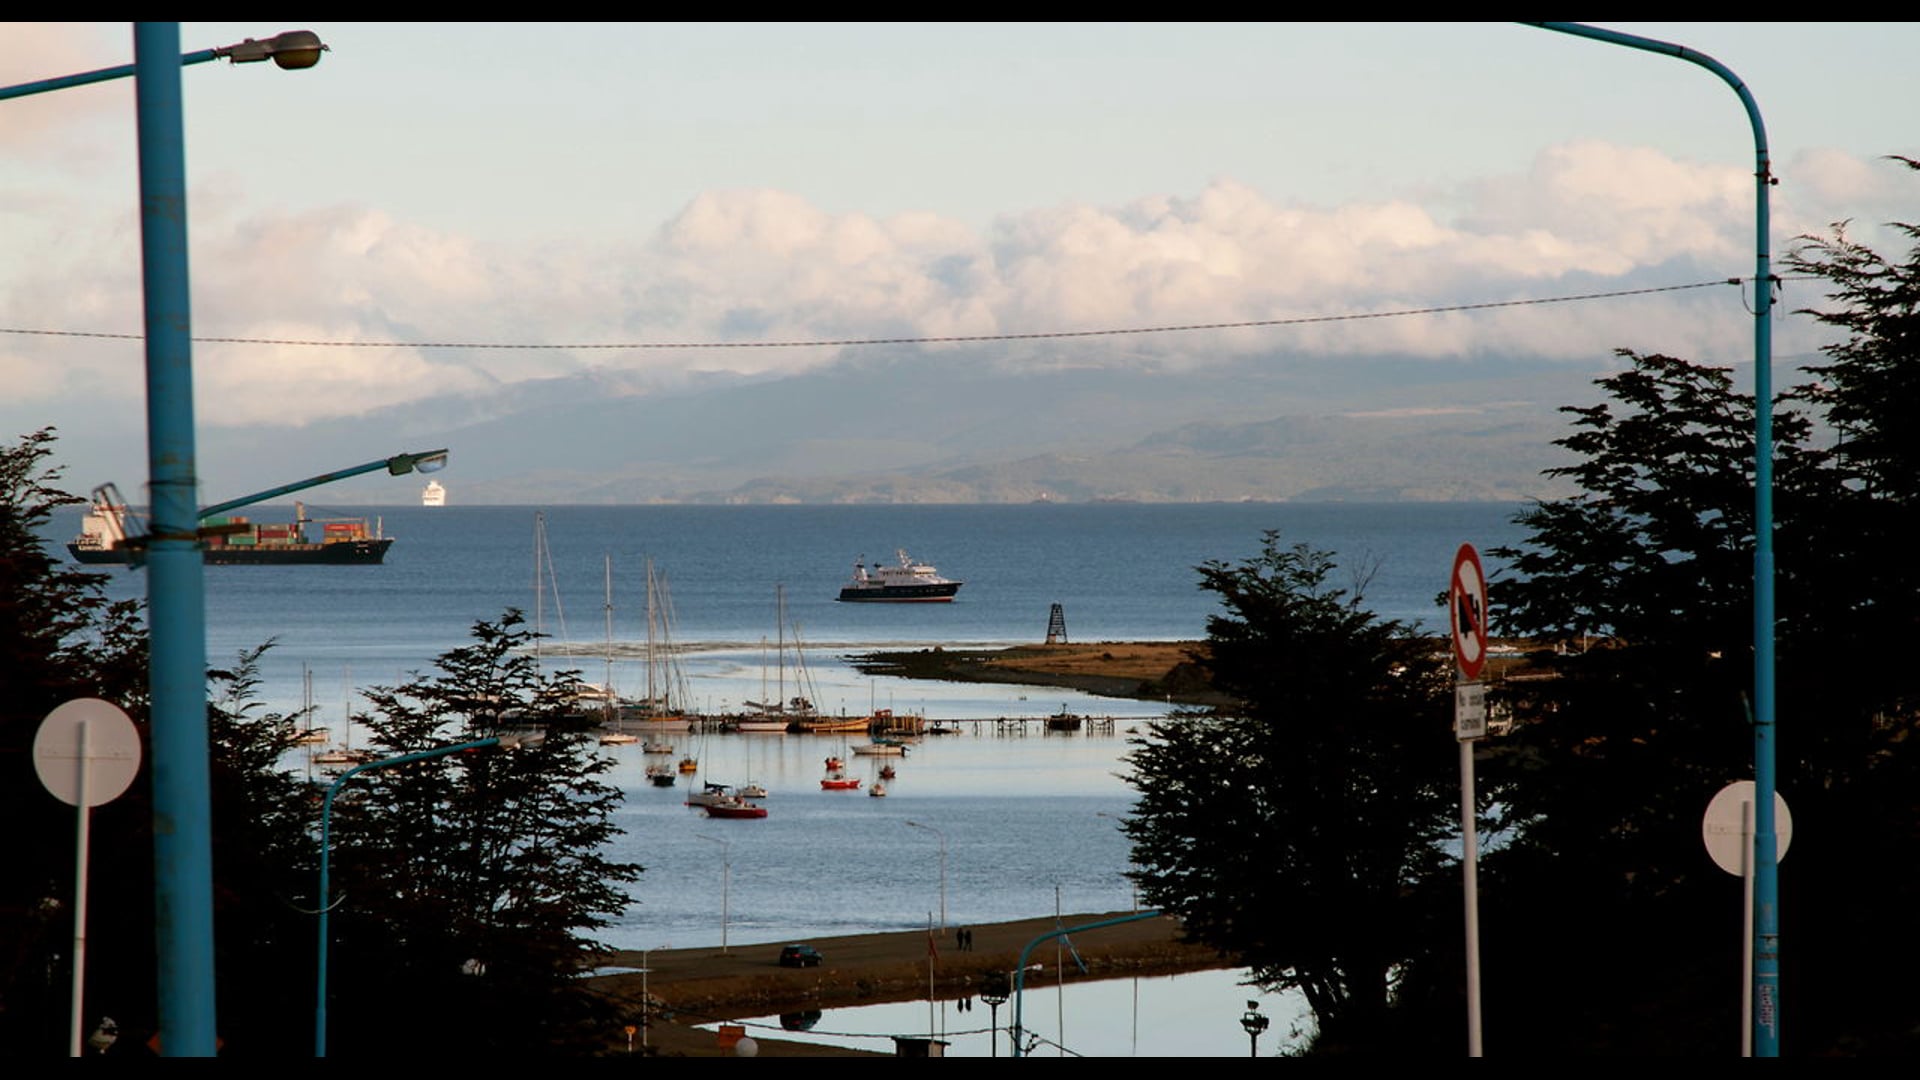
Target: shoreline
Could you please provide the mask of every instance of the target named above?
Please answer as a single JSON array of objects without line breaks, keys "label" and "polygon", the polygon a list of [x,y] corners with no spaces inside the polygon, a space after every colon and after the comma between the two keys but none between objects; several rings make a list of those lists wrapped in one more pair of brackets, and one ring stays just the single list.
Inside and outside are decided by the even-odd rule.
[{"label": "shoreline", "polygon": [[[811,939],[825,959],[817,968],[781,968],[776,961],[782,943],[615,952],[604,972],[590,978],[596,989],[630,1006],[629,1024],[640,1024],[642,986],[653,1003],[646,1052],[655,1056],[731,1056],[713,1032],[696,1026],[744,1017],[925,999],[931,981],[939,998],[974,996],[988,972],[1013,970],[1026,948],[1064,926],[1086,971],[1074,966],[1048,974],[1070,983],[1144,975],[1166,975],[1239,966],[1209,947],[1183,941],[1178,919],[1150,911],[1077,914],[970,926],[972,949],[959,949],[955,926]],[[759,1056],[894,1056],[756,1036]],[[1029,970],[1048,966],[1029,957]]]},{"label": "shoreline", "polygon": [[991,648],[949,648],[938,645],[916,650],[894,650],[849,654],[848,663],[862,674],[933,681],[1009,684],[1071,689],[1098,696],[1206,707],[1233,705],[1232,699],[1211,689],[1204,669],[1205,643],[1201,641],[1132,641],[1077,644],[1058,643]]}]

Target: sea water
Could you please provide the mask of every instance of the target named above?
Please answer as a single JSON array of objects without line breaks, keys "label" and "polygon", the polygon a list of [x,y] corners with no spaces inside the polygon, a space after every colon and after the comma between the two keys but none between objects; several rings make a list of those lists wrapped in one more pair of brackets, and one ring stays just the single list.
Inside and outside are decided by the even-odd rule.
[{"label": "sea water", "polygon": [[[336,742],[356,738],[340,721],[364,685],[399,683],[467,640],[472,625],[518,607],[547,634],[541,660],[630,695],[645,692],[647,565],[666,586],[655,590],[696,709],[713,712],[804,690],[826,712],[915,711],[960,730],[919,740],[905,758],[853,757],[845,736],[676,735],[673,756],[649,758],[639,745],[603,747],[624,797],[610,857],[643,865],[625,908],[594,936],[619,949],[726,946],[774,953],[786,940],[1133,909],[1126,840],[1117,827],[1134,800],[1125,776],[1128,739],[1167,704],[1100,698],[1053,688],[946,683],[863,677],[845,658],[870,650],[1042,641],[1058,604],[1070,642],[1201,639],[1217,602],[1198,587],[1197,565],[1252,557],[1266,530],[1332,553],[1341,565],[1330,584],[1360,593],[1374,612],[1436,633],[1453,556],[1462,542],[1487,550],[1522,539],[1513,504],[1043,505],[970,507],[407,507],[367,510],[397,543],[377,567],[208,567],[206,575],[208,658],[216,664],[270,640],[261,691],[269,707],[285,711],[310,703]],[[857,559],[890,559],[897,547],[966,584],[949,604],[841,604],[834,599]],[[767,786],[767,819],[719,821],[683,804],[687,790],[706,781]],[[664,789],[647,783],[644,765],[692,756],[698,768]],[[844,756],[861,789],[820,790],[827,755]],[[1047,733],[1038,719],[1063,710],[1102,718],[1074,733]],[[114,595],[144,595],[143,571],[111,570]],[[1230,1006],[1250,998],[1228,972],[1199,977],[1222,983]],[[883,765],[896,768],[883,799],[867,794]],[[49,532],[62,542],[77,530],[78,515],[63,515]],[[1274,1036],[1288,1026],[1291,1009],[1275,1005]],[[1234,1041],[1210,1036],[1204,1045],[1231,1051]],[[287,767],[311,768],[296,751]]]}]

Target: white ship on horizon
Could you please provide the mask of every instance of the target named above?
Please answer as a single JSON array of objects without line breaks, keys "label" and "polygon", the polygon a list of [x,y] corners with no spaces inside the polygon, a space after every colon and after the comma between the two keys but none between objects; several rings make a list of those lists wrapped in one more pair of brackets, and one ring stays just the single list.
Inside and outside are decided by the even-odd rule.
[{"label": "white ship on horizon", "polygon": [[444,487],[436,480],[430,480],[423,491],[422,496],[422,506],[437,507],[445,505],[446,495]]}]

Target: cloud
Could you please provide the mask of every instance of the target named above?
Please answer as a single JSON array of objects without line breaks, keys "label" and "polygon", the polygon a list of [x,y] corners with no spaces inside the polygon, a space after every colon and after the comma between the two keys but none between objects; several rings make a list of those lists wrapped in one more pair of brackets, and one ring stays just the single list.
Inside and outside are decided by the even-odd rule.
[{"label": "cloud", "polygon": [[[595,370],[640,390],[704,373],[768,374],[831,363],[846,352],[835,347],[721,348],[730,343],[1024,334],[1287,320],[1325,321],[1203,332],[1010,341],[992,348],[1003,366],[1145,365],[1172,372],[1260,351],[1332,363],[1350,354],[1448,358],[1499,353],[1559,363],[1591,363],[1620,347],[1665,351],[1718,363],[1742,361],[1751,318],[1727,288],[1618,300],[1365,319],[1354,316],[1720,279],[1751,274],[1752,180],[1737,167],[1688,163],[1640,148],[1581,141],[1543,150],[1528,170],[1417,201],[1399,199],[1322,209],[1294,206],[1228,178],[1189,196],[1154,194],[1120,206],[1060,205],[1007,213],[983,231],[931,214],[831,213],[788,191],[741,189],[703,193],[647,235],[566,237],[515,246],[409,222],[363,206],[271,211],[211,182],[193,192],[195,332],[202,336],[379,344],[380,348],[327,348],[283,344],[207,344],[198,349],[203,424],[298,423]],[[13,327],[132,331],[139,329],[138,233],[130,213],[37,227],[66,236],[0,303],[0,320]],[[0,369],[17,401],[51,400],[82,385],[132,402],[141,392],[122,355],[0,334]],[[1781,216],[1817,230],[1850,200],[1876,205],[1912,182],[1902,171],[1824,151],[1794,163],[1799,184]],[[566,346],[705,343],[711,348],[590,348]]]}]

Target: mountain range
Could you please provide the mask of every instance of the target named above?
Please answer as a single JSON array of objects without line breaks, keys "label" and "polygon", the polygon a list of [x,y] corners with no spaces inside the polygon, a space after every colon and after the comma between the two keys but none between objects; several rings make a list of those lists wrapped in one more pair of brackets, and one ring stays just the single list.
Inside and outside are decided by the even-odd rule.
[{"label": "mountain range", "polygon": [[[592,371],[515,387],[495,395],[437,400],[304,427],[296,440],[301,460],[318,464],[440,445],[453,450],[443,481],[454,505],[570,503],[992,503],[1037,501],[1512,500],[1565,495],[1569,487],[1542,472],[1570,459],[1552,443],[1570,432],[1562,406],[1593,401],[1592,375],[1495,358],[1452,361],[1268,356],[1175,369],[1122,363],[1014,371],[985,354],[958,351],[868,356],[797,374],[690,378],[671,386],[637,386],[621,376]],[[259,478],[262,487],[285,482],[288,436],[285,428],[204,431],[202,452],[281,471]],[[329,488],[330,502],[393,503],[394,480]]]}]

